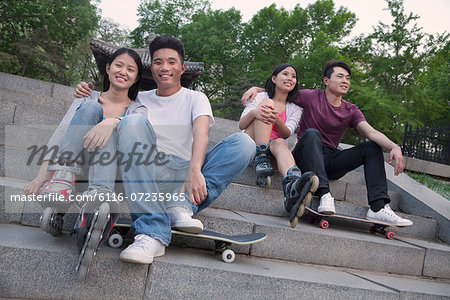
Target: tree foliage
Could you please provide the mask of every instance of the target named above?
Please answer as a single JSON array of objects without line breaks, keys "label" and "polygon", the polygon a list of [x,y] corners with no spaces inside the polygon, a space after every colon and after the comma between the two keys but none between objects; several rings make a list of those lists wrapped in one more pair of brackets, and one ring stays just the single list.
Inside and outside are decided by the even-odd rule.
[{"label": "tree foliage", "polygon": [[209,10],[205,12],[200,13],[194,17],[191,23],[186,25],[180,30],[181,36],[185,46],[187,59],[194,61],[202,61],[204,64],[204,71],[202,76],[195,82],[195,86],[203,90],[210,99],[224,99],[229,96],[231,87],[239,80],[243,73],[243,68],[245,60],[241,46],[242,32],[243,28],[240,12],[234,9],[225,11],[219,10],[213,11]]},{"label": "tree foliage", "polygon": [[[355,14],[346,8],[335,6],[333,0],[317,0],[303,9],[299,4],[293,10],[287,10],[274,4],[261,9],[247,22],[243,22],[241,13],[237,9],[221,10],[212,10],[209,0],[142,0],[138,8],[139,26],[129,33],[112,20],[99,20],[94,3],[99,0],[59,1],[4,0],[0,4],[0,68],[11,73],[68,84],[90,79],[101,81],[88,43],[93,36],[121,46],[148,47],[149,36],[156,34],[169,34],[180,37],[186,47],[186,59],[204,63],[204,72],[195,82],[193,88],[203,91],[210,99],[216,115],[238,120],[242,109],[239,99],[244,91],[252,85],[262,86],[275,67],[282,63],[292,63],[297,69],[301,88],[323,88],[322,67],[329,60],[338,59],[347,62],[352,68],[352,83],[349,93],[343,98],[356,104],[362,111],[370,124],[398,143],[401,139],[405,123],[430,126],[432,122],[450,123],[450,90],[447,83],[450,72],[449,33],[426,35],[417,25],[418,15],[405,12],[402,0],[384,0],[393,20],[389,24],[379,23],[370,34],[357,37],[348,42],[343,42],[349,35],[357,20]],[[360,141],[352,131],[345,135],[344,142],[355,143]]]},{"label": "tree foliage", "polygon": [[0,33],[2,37],[0,41],[0,65],[7,68],[10,73],[68,84],[67,76],[69,53],[81,43],[87,36],[91,36],[98,20],[95,6],[88,0],[72,1],[66,0],[58,1],[44,0],[38,1],[24,0],[18,1],[6,0],[0,2]]},{"label": "tree foliage", "polygon": [[419,17],[412,13],[406,14],[402,0],[387,0],[387,9],[390,13],[393,20],[391,24],[385,24],[381,22],[374,28],[374,32],[365,37],[361,36],[354,40],[346,49],[346,53],[360,70],[357,84],[352,83],[351,99],[364,113],[368,121],[376,128],[382,131],[396,141],[401,142],[405,122],[422,125],[442,116],[443,102],[439,101],[439,97],[430,97],[433,93],[427,95],[426,86],[430,84],[428,73],[435,69],[438,65],[432,63],[434,55],[442,44],[447,38],[441,35],[436,42],[434,37],[422,33],[422,29],[418,27],[416,21]]},{"label": "tree foliage", "polygon": [[210,3],[206,0],[142,0],[138,8],[139,26],[131,32],[130,36],[133,41],[133,46],[140,48],[148,46],[148,38],[150,34],[169,34],[175,36],[180,36],[179,30],[185,25],[191,22],[193,16],[210,8]]}]

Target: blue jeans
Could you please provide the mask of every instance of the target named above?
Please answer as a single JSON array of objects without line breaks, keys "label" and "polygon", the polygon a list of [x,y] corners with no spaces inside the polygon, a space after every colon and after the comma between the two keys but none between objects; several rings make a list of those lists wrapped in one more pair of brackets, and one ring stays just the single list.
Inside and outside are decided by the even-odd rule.
[{"label": "blue jeans", "polygon": [[93,127],[102,121],[103,115],[103,110],[101,105],[95,101],[86,101],[78,107],[73,117],[67,130],[62,143],[58,151],[58,159],[62,162],[76,162],[82,166],[89,165],[89,186],[94,185],[101,186],[111,191],[114,191],[114,185],[116,177],[117,167],[117,159],[116,155],[117,147],[117,138],[114,132],[105,147],[94,152],[88,153],[84,148],[84,135]]},{"label": "blue jeans", "polygon": [[256,146],[254,142],[247,134],[241,133],[234,134],[224,139],[206,154],[202,170],[206,183],[208,195],[206,200],[198,206],[192,203],[186,194],[183,194],[185,201],[173,196],[178,192],[186,179],[189,162],[172,155],[167,155],[161,160],[156,159],[162,154],[151,150],[156,143],[156,136],[153,128],[148,120],[136,115],[129,115],[120,122],[118,127],[119,147],[119,152],[124,153],[124,163],[119,163],[127,200],[133,222],[131,227],[135,229],[135,234],[145,234],[160,241],[165,245],[169,245],[171,238],[170,222],[166,212],[166,207],[181,206],[191,209],[194,214],[210,205],[232,181],[241,175],[244,170],[254,157],[256,150]]}]

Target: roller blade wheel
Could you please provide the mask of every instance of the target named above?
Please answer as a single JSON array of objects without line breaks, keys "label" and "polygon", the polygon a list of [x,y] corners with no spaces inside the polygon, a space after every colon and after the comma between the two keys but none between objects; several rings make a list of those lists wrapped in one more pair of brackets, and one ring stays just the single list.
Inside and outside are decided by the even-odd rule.
[{"label": "roller blade wheel", "polygon": [[48,208],[45,208],[41,216],[40,221],[40,226],[42,230],[54,236],[56,236],[62,233],[63,225],[63,216],[62,214],[58,214],[56,209],[51,207],[46,207]]},{"label": "roller blade wheel", "polygon": [[256,182],[257,186],[264,188],[269,189],[272,187],[272,181],[270,176],[266,176],[268,177],[257,177]]},{"label": "roller blade wheel", "polygon": [[76,269],[77,273],[77,281],[84,281],[86,278],[93,260],[96,254],[103,236],[104,231],[110,217],[110,209],[108,203],[103,203],[95,213],[92,219],[89,231],[87,235],[86,240],[83,246],[79,255],[78,262]]}]

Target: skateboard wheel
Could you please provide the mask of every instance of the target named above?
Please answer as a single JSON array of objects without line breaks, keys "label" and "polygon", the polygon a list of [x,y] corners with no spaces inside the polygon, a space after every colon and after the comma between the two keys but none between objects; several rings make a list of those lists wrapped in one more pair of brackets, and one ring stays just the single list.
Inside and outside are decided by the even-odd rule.
[{"label": "skateboard wheel", "polygon": [[120,234],[116,233],[114,234],[113,234],[109,237],[108,242],[109,246],[113,248],[118,248],[122,246],[123,242],[123,238]]},{"label": "skateboard wheel", "polygon": [[222,258],[224,262],[228,263],[232,263],[234,261],[235,257],[235,252],[230,249],[226,249],[222,254]]},{"label": "skateboard wheel", "polygon": [[385,235],[386,237],[386,238],[391,240],[394,239],[395,235],[392,231],[388,231],[388,233],[387,231]]},{"label": "skateboard wheel", "polygon": [[325,220],[321,220],[319,224],[322,229],[327,229],[329,226],[329,222]]},{"label": "skateboard wheel", "polygon": [[369,230],[371,232],[369,233],[376,234],[377,232],[377,228],[375,226],[371,226]]}]

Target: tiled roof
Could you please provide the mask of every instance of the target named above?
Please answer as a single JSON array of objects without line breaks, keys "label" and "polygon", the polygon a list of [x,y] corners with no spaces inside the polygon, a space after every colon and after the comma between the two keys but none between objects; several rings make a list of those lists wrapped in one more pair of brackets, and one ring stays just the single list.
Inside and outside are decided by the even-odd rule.
[{"label": "tiled roof", "polygon": [[[95,53],[102,54],[107,57],[111,55],[118,49],[121,47],[98,39],[92,39],[90,43],[91,50]],[[193,62],[185,61],[186,69],[185,73],[190,74],[200,75],[203,70],[203,62]],[[151,62],[149,50],[146,48],[141,48],[139,49],[133,49],[138,53],[141,58],[143,65],[144,69],[150,69],[150,62]]]}]

